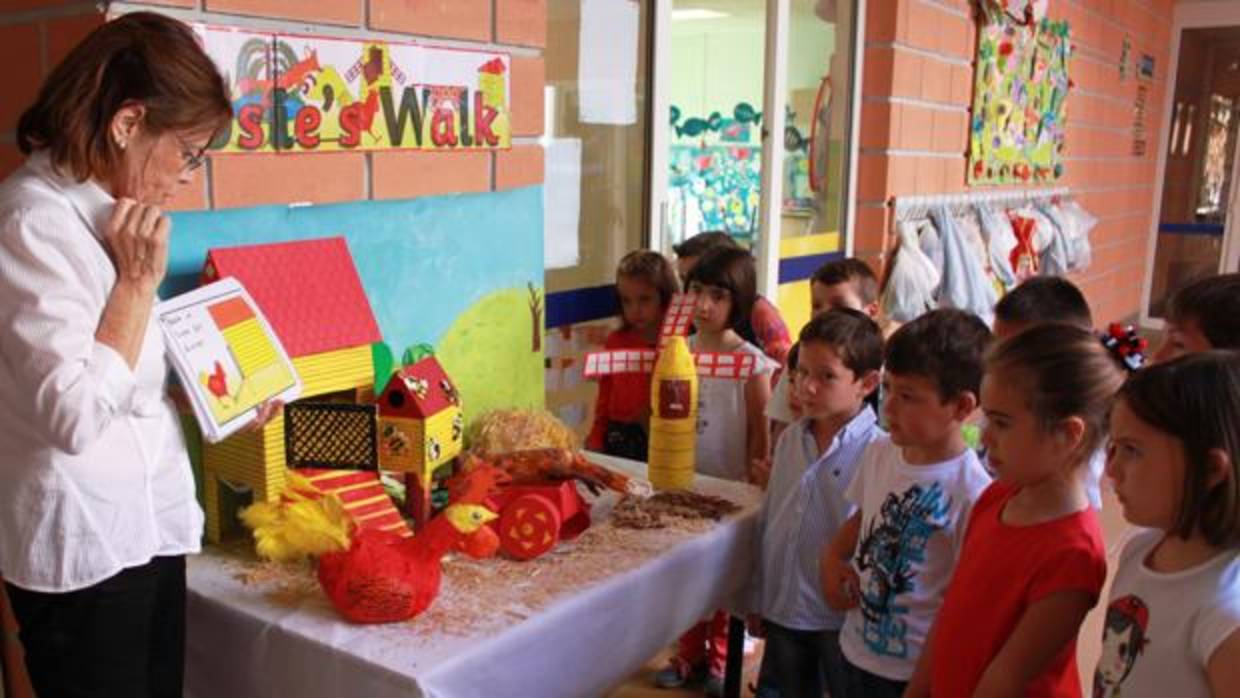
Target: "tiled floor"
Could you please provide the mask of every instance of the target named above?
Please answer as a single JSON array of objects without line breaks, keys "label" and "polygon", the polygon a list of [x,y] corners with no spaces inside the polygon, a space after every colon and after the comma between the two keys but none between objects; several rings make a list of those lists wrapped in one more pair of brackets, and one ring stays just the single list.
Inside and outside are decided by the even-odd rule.
[{"label": "tiled floor", "polygon": [[[668,690],[654,688],[651,682],[652,673],[664,667],[671,654],[670,648],[654,658],[635,675],[607,696],[607,698],[678,698],[699,697],[703,695],[700,689]],[[754,643],[745,657],[741,697],[748,698],[755,694],[748,688],[756,683],[759,665],[761,660],[762,643],[759,641]]]},{"label": "tiled floor", "polygon": [[[1120,504],[1104,485],[1102,521],[1105,539],[1107,544],[1108,581],[1099,604],[1087,617],[1078,640],[1078,658],[1084,695],[1091,695],[1093,669],[1100,654],[1102,625],[1105,613],[1105,600],[1109,589],[1110,579],[1118,563],[1119,553],[1133,530],[1122,518]],[[682,698],[702,695],[698,690],[658,690],[651,685],[650,674],[664,665],[669,653],[665,651],[652,660],[639,672],[609,694],[607,698]],[[757,670],[761,656],[761,643],[758,643],[752,652],[746,656],[744,687],[756,682]],[[744,690],[741,696],[753,696],[752,691]]]}]

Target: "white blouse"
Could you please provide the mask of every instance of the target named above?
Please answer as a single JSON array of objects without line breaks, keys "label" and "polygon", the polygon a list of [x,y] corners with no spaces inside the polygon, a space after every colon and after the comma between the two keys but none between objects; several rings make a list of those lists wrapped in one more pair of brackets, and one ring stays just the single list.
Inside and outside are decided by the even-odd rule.
[{"label": "white blouse", "polygon": [[163,339],[153,318],[148,324],[137,367],[133,371],[116,351],[93,338],[117,274],[101,239],[115,200],[93,181],[81,183],[53,171],[46,153],[37,153],[0,185],[0,432],[0,573],[7,582],[32,591],[63,592],[87,587],[157,556],[198,552],[203,522],[179,419],[165,392],[166,369]]}]

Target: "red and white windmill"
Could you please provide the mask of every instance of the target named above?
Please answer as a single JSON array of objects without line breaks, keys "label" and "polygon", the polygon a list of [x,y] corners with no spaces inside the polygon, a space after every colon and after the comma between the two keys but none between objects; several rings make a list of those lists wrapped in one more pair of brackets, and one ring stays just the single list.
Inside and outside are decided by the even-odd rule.
[{"label": "red and white windmill", "polygon": [[[662,324],[657,349],[618,349],[586,353],[583,376],[591,380],[606,375],[652,373],[658,354],[670,336],[687,336],[697,301],[697,294],[676,294],[672,298]],[[693,352],[698,375],[704,377],[744,380],[752,376],[755,366],[755,356],[739,352]]]}]

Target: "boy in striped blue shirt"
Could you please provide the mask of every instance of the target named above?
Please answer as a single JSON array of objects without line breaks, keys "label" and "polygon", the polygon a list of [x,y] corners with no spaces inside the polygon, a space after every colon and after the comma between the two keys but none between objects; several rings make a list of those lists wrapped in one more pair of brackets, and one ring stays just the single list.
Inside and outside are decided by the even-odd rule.
[{"label": "boy in striped blue shirt", "polygon": [[774,452],[772,473],[760,518],[760,566],[755,575],[752,602],[758,613],[749,616],[750,633],[767,639],[758,682],[757,698],[821,697],[825,689],[836,696],[842,661],[838,638],[845,614],[829,609],[820,591],[819,562],[823,547],[855,509],[843,497],[863,450],[882,432],[865,398],[877,387],[883,352],[882,331],[867,314],[842,308],[815,316],[800,333],[797,363],[792,370],[792,387],[802,407],[802,417],[782,432]]}]

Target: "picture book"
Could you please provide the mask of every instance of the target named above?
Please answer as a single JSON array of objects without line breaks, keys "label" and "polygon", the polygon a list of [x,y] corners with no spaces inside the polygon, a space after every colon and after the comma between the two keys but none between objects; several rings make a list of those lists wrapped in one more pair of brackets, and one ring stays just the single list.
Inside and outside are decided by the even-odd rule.
[{"label": "picture book", "polygon": [[205,439],[212,443],[222,440],[251,422],[262,404],[275,398],[288,403],[300,395],[303,386],[285,350],[258,306],[238,280],[229,277],[160,303],[156,307],[156,318],[164,335],[170,360],[186,393]]}]

